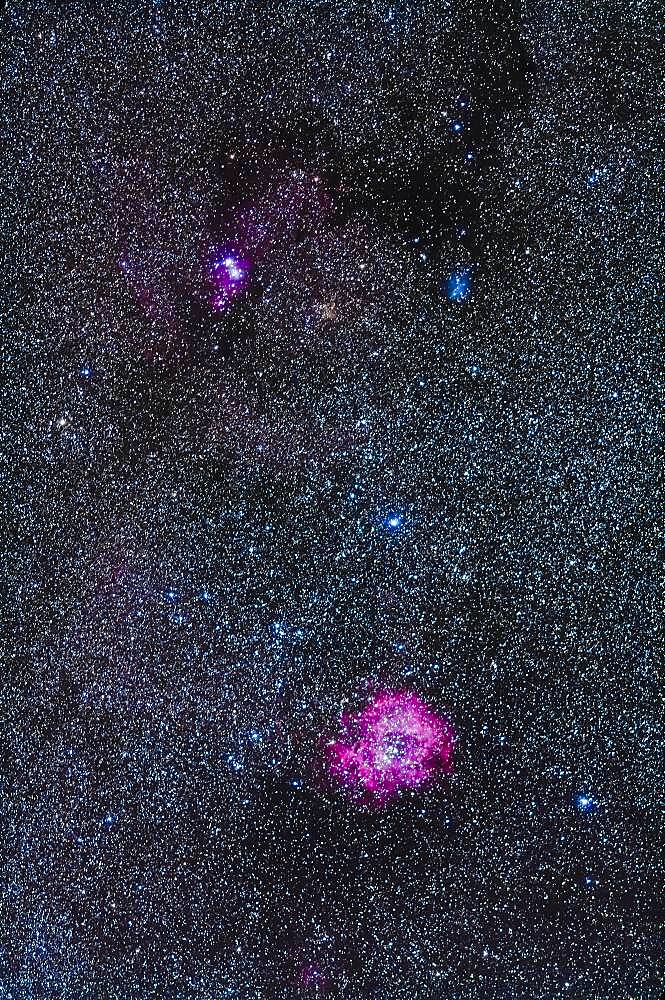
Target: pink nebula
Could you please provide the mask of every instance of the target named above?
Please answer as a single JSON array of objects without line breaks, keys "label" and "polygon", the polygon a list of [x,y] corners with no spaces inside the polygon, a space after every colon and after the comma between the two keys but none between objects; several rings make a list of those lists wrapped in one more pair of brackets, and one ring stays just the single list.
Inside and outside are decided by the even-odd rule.
[{"label": "pink nebula", "polygon": [[429,708],[417,694],[406,692],[382,692],[370,704],[357,714],[342,716],[340,739],[328,745],[328,763],[330,772],[358,801],[382,807],[405,790],[419,788],[429,783],[438,775],[450,771],[454,737],[451,725]]}]

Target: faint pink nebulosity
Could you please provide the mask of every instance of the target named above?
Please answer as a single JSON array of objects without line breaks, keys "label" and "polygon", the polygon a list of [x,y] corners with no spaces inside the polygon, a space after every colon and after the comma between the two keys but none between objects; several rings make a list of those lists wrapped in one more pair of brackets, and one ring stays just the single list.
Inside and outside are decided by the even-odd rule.
[{"label": "faint pink nebulosity", "polygon": [[353,796],[369,804],[383,806],[404,790],[415,789],[430,783],[439,773],[449,773],[454,739],[453,731],[449,722],[432,711],[417,694],[382,692],[362,712],[342,717],[342,738],[328,746],[328,762],[331,774],[350,791]]}]

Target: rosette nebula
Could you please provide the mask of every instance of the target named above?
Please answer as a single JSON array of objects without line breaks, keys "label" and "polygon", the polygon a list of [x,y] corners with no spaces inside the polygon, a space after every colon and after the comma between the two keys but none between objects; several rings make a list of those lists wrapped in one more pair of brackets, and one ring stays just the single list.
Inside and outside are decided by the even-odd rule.
[{"label": "rosette nebula", "polygon": [[430,709],[417,694],[405,692],[382,692],[359,713],[342,716],[340,738],[328,745],[328,763],[330,772],[349,792],[353,798],[366,804],[382,807],[404,791],[419,788],[430,783],[439,775],[450,771],[454,737],[450,723]]}]

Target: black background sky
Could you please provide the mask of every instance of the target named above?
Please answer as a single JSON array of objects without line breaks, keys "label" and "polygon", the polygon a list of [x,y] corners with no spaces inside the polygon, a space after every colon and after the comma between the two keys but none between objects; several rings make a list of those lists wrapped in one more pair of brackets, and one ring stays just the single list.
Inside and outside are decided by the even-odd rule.
[{"label": "black background sky", "polygon": [[[460,998],[658,998],[663,985],[661,677],[658,672],[658,462],[662,444],[655,365],[662,319],[662,41],[655,2],[440,3],[10,4],[4,17],[3,108],[9,142],[2,168],[4,232],[3,550],[0,996],[24,998]],[[322,746],[337,733],[340,712],[365,706],[378,690],[413,691],[453,723],[457,737],[452,775],[376,809],[362,808],[326,778]],[[249,287],[220,310],[212,307],[208,265],[220,249],[252,260]],[[449,277],[468,271],[468,294],[451,300]]]}]

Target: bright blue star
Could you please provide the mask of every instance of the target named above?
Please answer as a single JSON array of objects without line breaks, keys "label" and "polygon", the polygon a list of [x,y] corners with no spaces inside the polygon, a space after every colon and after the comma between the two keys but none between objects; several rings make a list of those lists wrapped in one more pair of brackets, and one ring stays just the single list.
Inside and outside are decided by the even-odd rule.
[{"label": "bright blue star", "polygon": [[460,120],[456,120],[451,123],[450,128],[454,135],[460,135],[464,130],[464,123]]},{"label": "bright blue star", "polygon": [[403,525],[404,517],[402,513],[394,512],[386,516],[384,520],[384,525],[392,531],[398,530]]},{"label": "bright blue star", "polygon": [[472,269],[469,267],[453,272],[449,277],[445,285],[445,291],[448,299],[454,302],[461,302],[465,300],[469,297],[471,290],[471,283]]},{"label": "bright blue star", "polygon": [[80,375],[86,378],[92,376],[92,369],[87,365],[86,365],[80,369]]},{"label": "bright blue star", "polygon": [[598,804],[591,794],[580,792],[575,795],[574,800],[575,805],[579,812],[584,813],[589,813],[594,812],[597,808]]}]

